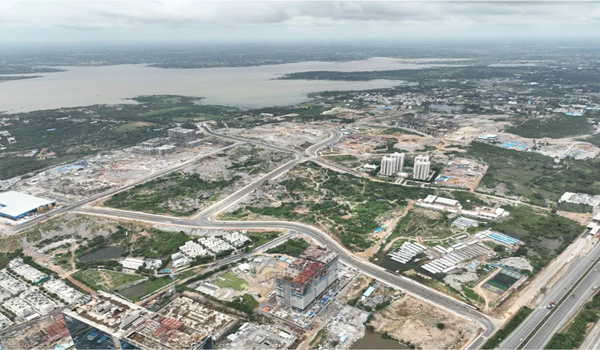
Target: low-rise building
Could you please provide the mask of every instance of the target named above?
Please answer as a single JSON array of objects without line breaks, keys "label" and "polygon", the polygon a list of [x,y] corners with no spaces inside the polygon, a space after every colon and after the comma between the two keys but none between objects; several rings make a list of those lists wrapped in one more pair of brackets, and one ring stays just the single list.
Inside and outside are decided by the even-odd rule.
[{"label": "low-rise building", "polygon": [[79,349],[93,348],[132,349],[191,349],[196,350],[214,348],[214,342],[235,327],[238,321],[235,317],[227,315],[206,307],[186,297],[179,297],[163,308],[158,313],[150,311],[142,307],[110,294],[102,292],[95,293],[88,303],[76,305],[63,311],[64,318],[75,347]]},{"label": "low-rise building", "polygon": [[210,252],[201,245],[193,241],[187,241],[184,245],[179,247],[180,252],[184,254],[187,257],[191,259],[196,259],[194,258],[210,255]]},{"label": "low-rise building", "polygon": [[13,323],[7,316],[1,313],[0,314],[0,330],[6,329],[6,328],[10,327]]},{"label": "low-rise building", "polygon": [[61,299],[69,303],[70,304],[78,302],[82,302],[86,300],[87,296],[74,288],[70,287],[61,280],[57,279],[53,279],[48,281],[42,285],[42,288],[46,290],[48,293],[52,293],[57,295]]},{"label": "low-rise building", "polygon": [[238,232],[233,232],[222,236],[223,240],[224,240],[230,244],[235,247],[240,247],[250,241],[250,239],[246,236]]},{"label": "low-rise building", "polygon": [[40,315],[46,315],[57,308],[58,304],[38,290],[37,287],[33,287],[28,291],[20,295],[19,297],[34,308]]},{"label": "low-rise building", "polygon": [[235,248],[223,240],[216,237],[208,236],[206,237],[201,237],[198,242],[205,247],[211,252],[216,255],[225,251],[232,250]]},{"label": "low-rise building", "polygon": [[26,318],[37,315],[36,311],[30,304],[26,303],[23,299],[19,298],[13,298],[6,301],[2,304],[3,308],[4,308],[19,317]]},{"label": "low-rise building", "polygon": [[135,270],[136,270],[143,266],[144,266],[144,260],[145,259],[128,257],[118,262],[126,269]]},{"label": "low-rise building", "polygon": [[9,275],[4,271],[0,271],[0,288],[6,291],[12,295],[16,295],[26,290],[27,289],[27,285],[13,277]]},{"label": "low-rise building", "polygon": [[40,271],[25,263],[22,258],[16,258],[9,263],[9,267],[11,271],[12,271],[24,279],[36,285],[44,282],[49,279],[48,275]]}]

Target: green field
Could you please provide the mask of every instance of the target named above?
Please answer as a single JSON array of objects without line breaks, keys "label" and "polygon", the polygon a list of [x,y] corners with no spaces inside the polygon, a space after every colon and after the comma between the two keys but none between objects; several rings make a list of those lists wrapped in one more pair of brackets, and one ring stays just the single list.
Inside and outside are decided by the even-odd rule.
[{"label": "green field", "polygon": [[221,288],[231,288],[240,291],[244,290],[248,287],[248,283],[243,279],[236,276],[232,271],[229,271],[217,278],[216,284]]},{"label": "green field", "polygon": [[141,300],[141,298],[168,285],[174,281],[174,280],[167,276],[156,278],[153,280],[148,280],[130,288],[124,289],[118,292],[125,297],[135,302]]},{"label": "green field", "polygon": [[140,280],[144,278],[143,276],[126,274],[115,271],[105,270],[90,269],[88,270],[75,272],[72,276],[83,283],[96,290],[101,290],[107,292],[113,292],[132,282]]},{"label": "green field", "polygon": [[562,116],[558,117],[541,119],[530,119],[507,129],[506,132],[529,138],[542,138],[546,137],[551,138],[562,138],[572,136],[583,135],[592,133],[594,128],[588,123],[586,118],[582,117],[577,117]]},{"label": "green field", "polygon": [[584,161],[566,159],[559,165],[555,164],[552,158],[533,152],[524,152],[506,149],[479,142],[473,142],[466,155],[489,164],[489,169],[479,185],[479,189],[492,189],[497,190],[497,186],[501,184],[506,188],[505,194],[521,196],[528,199],[533,203],[542,206],[546,206],[546,200],[555,203],[564,192],[580,192],[595,195],[600,194],[600,181],[597,181],[600,164],[600,159],[592,159]]}]

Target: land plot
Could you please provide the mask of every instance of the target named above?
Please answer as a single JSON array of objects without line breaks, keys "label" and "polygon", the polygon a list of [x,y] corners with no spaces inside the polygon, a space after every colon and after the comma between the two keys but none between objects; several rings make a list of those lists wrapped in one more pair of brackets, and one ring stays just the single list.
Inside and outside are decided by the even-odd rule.
[{"label": "land plot", "polygon": [[561,138],[580,135],[591,134],[594,130],[585,117],[558,116],[558,117],[539,119],[529,119],[521,123],[507,129],[506,132],[518,135],[523,137],[539,139],[547,137],[550,138]]},{"label": "land plot", "polygon": [[564,192],[578,192],[592,194],[600,194],[600,184],[597,180],[597,170],[600,165],[600,160],[596,159],[586,161],[570,160],[565,160],[559,165],[555,164],[552,158],[531,152],[522,152],[504,149],[491,145],[473,141],[468,151],[469,156],[489,164],[488,170],[479,185],[479,189],[507,195],[515,195],[529,199],[535,204],[545,206],[547,199],[555,203]]},{"label": "land plot", "polygon": [[380,311],[375,313],[375,317],[370,323],[377,332],[386,334],[399,341],[412,344],[422,349],[460,349],[477,333],[477,327],[468,321],[454,314],[415,298],[406,295]]},{"label": "land plot", "polygon": [[187,216],[195,213],[221,197],[248,183],[252,179],[251,175],[266,172],[276,167],[290,156],[282,152],[276,152],[255,146],[243,145],[216,155],[204,158],[194,165],[182,171],[173,173],[137,186],[130,190],[115,194],[105,205],[121,209],[180,216]]},{"label": "land plot", "polygon": [[356,251],[369,248],[373,242],[369,237],[385,220],[401,212],[408,199],[420,198],[430,193],[430,190],[405,187],[386,183],[374,182],[347,174],[341,174],[310,162],[299,165],[282,177],[261,187],[229,213],[225,217],[236,219],[250,217],[257,218],[266,217],[300,221],[319,226],[339,239],[341,243]]},{"label": "land plot", "polygon": [[132,275],[114,271],[106,270],[91,269],[83,271],[78,271],[71,276],[96,290],[101,290],[107,292],[112,292],[124,287],[132,283],[143,279],[144,277],[137,275]]}]

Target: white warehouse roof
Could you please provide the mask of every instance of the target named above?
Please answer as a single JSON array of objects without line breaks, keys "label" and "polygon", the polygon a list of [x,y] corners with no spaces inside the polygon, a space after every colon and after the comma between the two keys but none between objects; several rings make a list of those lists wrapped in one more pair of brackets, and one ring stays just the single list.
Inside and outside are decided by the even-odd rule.
[{"label": "white warehouse roof", "polygon": [[15,220],[25,216],[29,213],[37,210],[38,208],[50,205],[54,205],[56,201],[33,196],[15,191],[9,191],[0,193],[0,216],[7,217]]}]

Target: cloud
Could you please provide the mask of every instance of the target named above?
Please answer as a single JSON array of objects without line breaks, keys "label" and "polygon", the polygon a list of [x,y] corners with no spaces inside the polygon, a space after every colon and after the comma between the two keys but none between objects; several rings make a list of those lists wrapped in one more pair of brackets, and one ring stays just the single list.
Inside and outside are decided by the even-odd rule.
[{"label": "cloud", "polygon": [[575,33],[585,27],[598,29],[600,21],[600,2],[527,2],[515,1],[493,2],[428,2],[379,2],[375,1],[361,2],[348,1],[330,2],[298,2],[294,1],[260,2],[245,1],[239,2],[215,2],[172,0],[168,1],[96,1],[65,2],[61,1],[16,1],[0,2],[0,28],[11,28],[11,33],[53,30],[76,31],[80,29],[96,31],[95,35],[100,37],[104,34],[129,31],[130,35],[144,36],[144,32],[152,32],[163,28],[169,32],[191,33],[200,28],[208,36],[207,30],[216,36],[227,34],[249,36],[277,30],[280,35],[305,29],[307,36],[323,31],[342,32],[347,31],[349,36],[361,33],[361,29],[368,32],[387,29],[404,30],[431,35],[463,32],[469,30],[487,33],[502,32],[499,28],[520,27],[534,32],[550,29],[558,34]]}]

